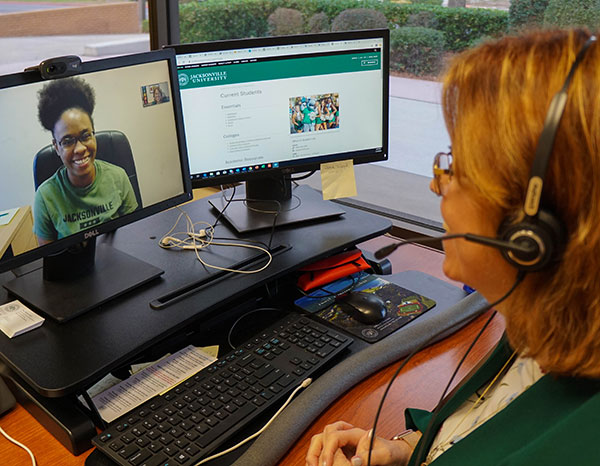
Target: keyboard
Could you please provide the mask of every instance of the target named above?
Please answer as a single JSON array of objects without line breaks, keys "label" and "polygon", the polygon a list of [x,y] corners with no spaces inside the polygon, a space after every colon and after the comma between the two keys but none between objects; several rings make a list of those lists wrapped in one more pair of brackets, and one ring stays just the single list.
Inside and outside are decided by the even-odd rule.
[{"label": "keyboard", "polygon": [[271,412],[283,404],[292,391],[306,379],[320,370],[352,343],[352,339],[304,315],[290,314],[205,368],[164,394],[156,396],[110,424],[103,432],[92,439],[94,445],[117,464],[131,466],[159,466],[192,465],[214,452],[254,419],[267,411]]}]

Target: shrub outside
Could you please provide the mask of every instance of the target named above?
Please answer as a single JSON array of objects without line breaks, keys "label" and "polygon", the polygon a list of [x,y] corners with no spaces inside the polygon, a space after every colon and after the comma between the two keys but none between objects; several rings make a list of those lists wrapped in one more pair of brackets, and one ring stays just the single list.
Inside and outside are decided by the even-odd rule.
[{"label": "shrub outside", "polygon": [[391,31],[390,38],[390,69],[402,72],[413,74],[417,76],[425,76],[438,75],[443,68],[445,43],[444,34],[436,30],[418,26],[410,26],[408,27],[401,27]]}]

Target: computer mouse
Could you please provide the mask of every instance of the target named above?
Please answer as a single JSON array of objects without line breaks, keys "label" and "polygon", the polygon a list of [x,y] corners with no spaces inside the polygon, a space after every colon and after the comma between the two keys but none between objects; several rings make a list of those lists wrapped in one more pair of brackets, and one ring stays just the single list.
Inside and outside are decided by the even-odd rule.
[{"label": "computer mouse", "polygon": [[387,314],[387,308],[384,300],[372,293],[356,291],[352,291],[339,296],[335,299],[341,310],[353,318],[362,323],[369,325],[377,324],[383,320]]}]

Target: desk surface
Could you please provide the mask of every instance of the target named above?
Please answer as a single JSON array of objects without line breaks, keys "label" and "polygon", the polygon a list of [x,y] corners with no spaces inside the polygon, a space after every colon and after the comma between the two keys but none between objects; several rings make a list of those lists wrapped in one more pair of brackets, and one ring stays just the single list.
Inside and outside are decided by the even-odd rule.
[{"label": "desk surface", "polygon": [[[396,379],[387,399],[377,431],[381,436],[390,437],[404,429],[403,408],[410,406],[431,409],[437,402],[442,390],[469,343],[487,318],[486,314],[446,339],[419,352]],[[311,436],[321,431],[326,424],[342,419],[362,427],[369,428],[381,396],[391,376],[398,366],[399,362],[387,367],[344,394],[321,415],[280,462],[282,466],[305,466],[304,456]],[[83,466],[89,451],[75,458],[39,424],[26,410],[19,406],[0,419],[0,426],[10,435],[32,448],[40,466],[49,466],[59,464],[63,466]],[[443,279],[441,269],[443,254],[428,248],[417,246],[405,246],[391,257],[394,273],[406,270],[419,270]],[[496,317],[467,359],[456,380],[455,385],[499,339],[504,329],[504,323],[500,317]],[[24,451],[0,437],[0,455],[6,466],[21,466],[29,463],[29,457]],[[360,245],[364,250],[373,251],[389,242],[386,238],[379,238]]]},{"label": "desk surface", "polygon": [[[98,310],[92,310],[63,324],[47,319],[42,327],[12,340],[0,333],[0,358],[19,376],[40,394],[49,397],[60,397],[89,387],[109,372],[155,344],[201,320],[223,307],[268,283],[285,276],[299,267],[340,251],[385,232],[392,226],[389,220],[346,207],[346,214],[330,220],[276,228],[272,246],[289,245],[290,249],[274,257],[270,266],[262,272],[250,275],[233,274],[225,280],[212,282],[199,292],[162,310],[152,310],[148,304],[157,298],[196,281],[216,276],[220,273],[205,267],[194,257],[194,251],[178,251],[162,249],[158,245],[158,240],[172,228],[181,212],[177,209],[169,210],[122,228],[111,235],[102,237],[102,242],[165,270],[164,275],[104,305]],[[201,252],[205,262],[222,267],[231,267],[243,260],[258,255],[255,249],[210,246]],[[182,206],[194,222],[214,222],[215,217],[206,198]],[[239,236],[222,221],[216,228],[215,237],[234,238]],[[269,243],[270,231],[263,231],[243,238]],[[7,301],[6,291],[0,287],[0,304]],[[12,278],[10,273],[0,274],[0,281]],[[175,231],[185,231],[185,224],[183,220]]]}]

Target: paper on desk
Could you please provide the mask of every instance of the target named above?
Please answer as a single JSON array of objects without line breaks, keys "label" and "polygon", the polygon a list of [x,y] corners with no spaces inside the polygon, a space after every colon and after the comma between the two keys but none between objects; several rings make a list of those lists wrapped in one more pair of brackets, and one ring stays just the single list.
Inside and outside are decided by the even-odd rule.
[{"label": "paper on desk", "polygon": [[154,396],[166,391],[215,361],[217,359],[202,351],[202,349],[193,346],[189,346],[176,353],[138,372],[125,380],[96,396],[92,400],[102,418],[109,423],[143,403]]},{"label": "paper on desk", "polygon": [[0,330],[10,338],[17,336],[34,329],[42,325],[45,319],[35,313],[20,302],[20,301],[16,300],[0,306]]},{"label": "paper on desk", "polygon": [[12,219],[17,212],[18,212],[19,208],[14,208],[8,210],[0,211],[0,226],[3,225],[7,225]]},{"label": "paper on desk", "polygon": [[[171,355],[171,353],[167,353],[166,355],[155,361],[137,364],[131,364],[130,374],[132,375],[154,364],[159,361],[164,359]],[[219,345],[209,346],[199,348],[205,353],[216,358],[218,357]]]}]

